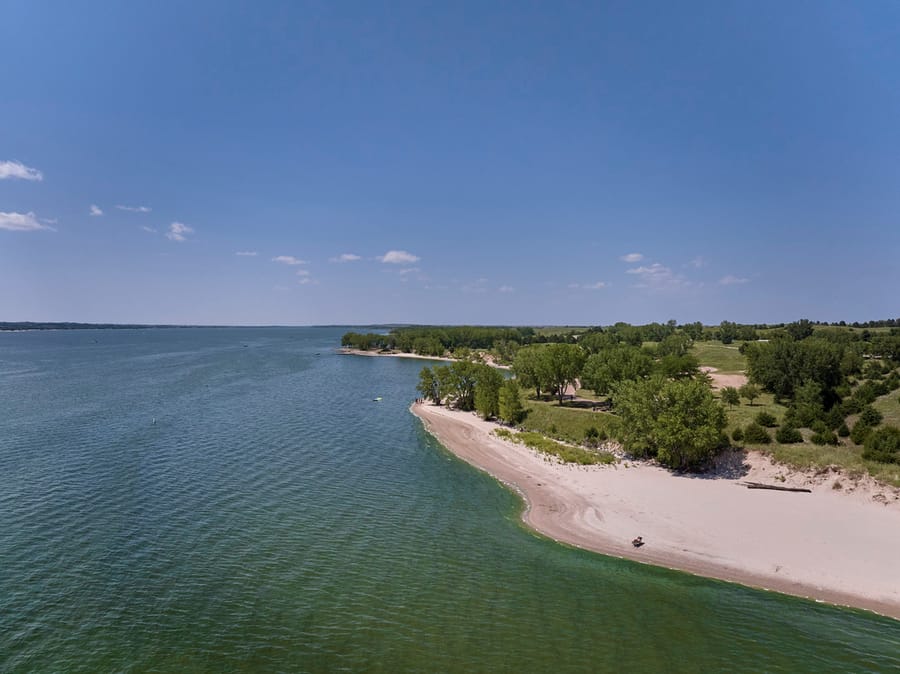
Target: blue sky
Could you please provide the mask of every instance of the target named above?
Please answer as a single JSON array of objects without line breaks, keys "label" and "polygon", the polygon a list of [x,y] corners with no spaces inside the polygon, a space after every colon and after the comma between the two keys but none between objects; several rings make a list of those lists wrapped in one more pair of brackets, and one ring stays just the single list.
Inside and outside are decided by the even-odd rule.
[{"label": "blue sky", "polygon": [[439,323],[576,324],[664,321],[864,320],[900,316],[900,4],[889,2],[592,3],[546,2],[361,3],[241,2],[66,3],[12,0],[0,7],[0,273],[0,320],[55,320],[206,324]]}]

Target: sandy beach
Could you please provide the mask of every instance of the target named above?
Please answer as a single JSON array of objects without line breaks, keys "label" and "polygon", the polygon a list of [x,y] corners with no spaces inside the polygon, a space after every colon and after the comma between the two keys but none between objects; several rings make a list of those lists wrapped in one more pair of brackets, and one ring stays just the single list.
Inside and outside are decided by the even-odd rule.
[{"label": "sandy beach", "polygon": [[[417,403],[411,409],[442,444],[459,457],[517,490],[527,502],[522,519],[537,531],[560,542],[614,556],[831,603],[862,608],[900,619],[900,497],[897,490],[881,486],[867,478],[858,480],[826,471],[818,474],[790,472],[757,452],[748,455],[743,476],[714,477],[680,476],[650,464],[623,461],[614,466],[578,466],[562,464],[525,447],[501,439],[491,433],[497,426],[470,414]],[[812,494],[746,489],[740,481],[809,487]],[[631,540],[640,534],[646,543],[642,548],[632,547]]]},{"label": "sandy beach", "polygon": [[[412,353],[398,351],[386,352],[370,350],[364,350],[341,347],[337,352],[343,355],[356,355],[376,357],[386,357],[416,359],[423,360],[434,361],[455,362],[457,359],[446,357],[428,356]],[[485,357],[484,362],[492,367],[499,369],[509,370],[510,366],[497,363],[490,357]]]}]

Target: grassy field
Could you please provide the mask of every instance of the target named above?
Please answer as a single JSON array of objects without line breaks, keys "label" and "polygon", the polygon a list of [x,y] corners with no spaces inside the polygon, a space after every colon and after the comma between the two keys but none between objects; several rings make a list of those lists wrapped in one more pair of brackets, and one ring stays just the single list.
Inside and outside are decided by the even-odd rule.
[{"label": "grassy field", "polygon": [[698,360],[701,366],[713,367],[723,373],[738,373],[746,370],[746,359],[739,351],[738,344],[726,345],[719,342],[698,342],[694,343],[691,352]]},{"label": "grassy field", "polygon": [[882,413],[883,417],[883,424],[900,427],[900,392],[895,391],[880,397],[872,405],[875,409]]},{"label": "grassy field", "polygon": [[588,409],[581,409],[564,406],[560,407],[557,402],[549,402],[530,400],[526,400],[524,406],[527,414],[520,426],[524,431],[531,431],[569,442],[580,443],[584,440],[587,429],[593,427],[600,431],[605,431],[609,437],[613,436],[619,422],[618,418],[611,414],[602,412],[593,412]]},{"label": "grassy field", "polygon": [[763,393],[754,402],[752,406],[748,404],[743,398],[740,405],[732,407],[725,404],[726,413],[728,418],[727,431],[730,435],[733,430],[739,426],[744,427],[755,419],[760,412],[764,411],[774,415],[780,426],[787,408],[782,405],[774,403],[774,398],[773,394]]}]

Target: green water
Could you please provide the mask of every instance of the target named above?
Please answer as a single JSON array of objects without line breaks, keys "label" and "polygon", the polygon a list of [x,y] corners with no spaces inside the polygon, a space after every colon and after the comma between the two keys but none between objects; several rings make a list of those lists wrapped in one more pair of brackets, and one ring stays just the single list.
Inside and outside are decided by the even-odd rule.
[{"label": "green water", "polygon": [[451,672],[684,671],[883,672],[900,670],[900,622],[586,553],[536,537],[519,523],[519,499],[442,449],[407,411],[421,362],[335,355],[341,329],[191,329],[0,334],[0,671],[428,671]]}]

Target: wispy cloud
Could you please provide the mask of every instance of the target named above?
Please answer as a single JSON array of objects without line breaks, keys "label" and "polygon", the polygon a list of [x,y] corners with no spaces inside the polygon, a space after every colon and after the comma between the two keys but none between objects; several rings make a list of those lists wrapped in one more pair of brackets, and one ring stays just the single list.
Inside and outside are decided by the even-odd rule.
[{"label": "wispy cloud", "polygon": [[572,289],[597,290],[606,288],[610,286],[609,282],[601,281],[590,283],[571,283],[567,286]]},{"label": "wispy cloud", "polygon": [[258,251],[239,251],[235,253],[236,256],[249,257],[254,257],[258,255]]},{"label": "wispy cloud", "polygon": [[508,285],[503,285],[498,288],[498,292],[503,293],[511,293],[515,290],[512,286]]},{"label": "wispy cloud", "polygon": [[342,263],[351,262],[357,261],[361,259],[361,256],[351,253],[344,253],[340,255],[329,259],[330,262]]},{"label": "wispy cloud", "polygon": [[309,277],[312,273],[308,270],[304,269],[300,269],[296,271],[296,275],[302,277]]},{"label": "wispy cloud", "polygon": [[412,264],[420,260],[420,257],[406,251],[400,250],[390,250],[383,255],[376,258],[382,263],[397,264]]},{"label": "wispy cloud", "polygon": [[634,287],[659,289],[666,288],[672,288],[689,286],[693,284],[682,276],[673,272],[670,268],[659,263],[654,263],[649,265],[628,269],[626,273],[637,276],[639,281]]},{"label": "wispy cloud", "polygon": [[43,176],[42,172],[36,169],[26,166],[20,162],[7,160],[9,161],[0,161],[0,180],[5,179],[19,179],[31,181],[43,181]]},{"label": "wispy cloud", "polygon": [[24,213],[10,212],[0,212],[0,230],[19,231],[27,231],[48,230],[55,231],[53,228],[41,223],[37,218],[33,212]]},{"label": "wispy cloud", "polygon": [[413,273],[421,272],[421,269],[417,267],[411,267],[407,268],[400,269],[397,273],[401,275],[405,275]]},{"label": "wispy cloud", "polygon": [[89,212],[90,216],[101,216],[104,214],[103,210],[96,205],[95,204],[91,204]]},{"label": "wispy cloud", "polygon": [[307,261],[297,258],[293,256],[285,255],[272,257],[272,261],[279,263],[293,266],[307,264]]},{"label": "wispy cloud", "polygon": [[144,213],[148,213],[152,211],[151,207],[141,206],[133,206],[121,205],[117,205],[114,207],[120,210],[133,212]]},{"label": "wispy cloud", "polygon": [[639,262],[644,259],[644,255],[640,253],[634,252],[623,255],[620,259],[625,262],[632,263]]},{"label": "wispy cloud", "polygon": [[157,233],[157,229],[145,225],[140,227],[140,229],[146,232],[151,233]]},{"label": "wispy cloud", "polygon": [[736,285],[748,283],[750,279],[741,277],[737,277],[729,274],[719,279],[718,283],[721,285]]},{"label": "wispy cloud", "polygon": [[181,242],[186,241],[186,236],[194,232],[194,229],[180,222],[174,222],[170,224],[169,229],[166,233],[166,237],[172,241]]}]

